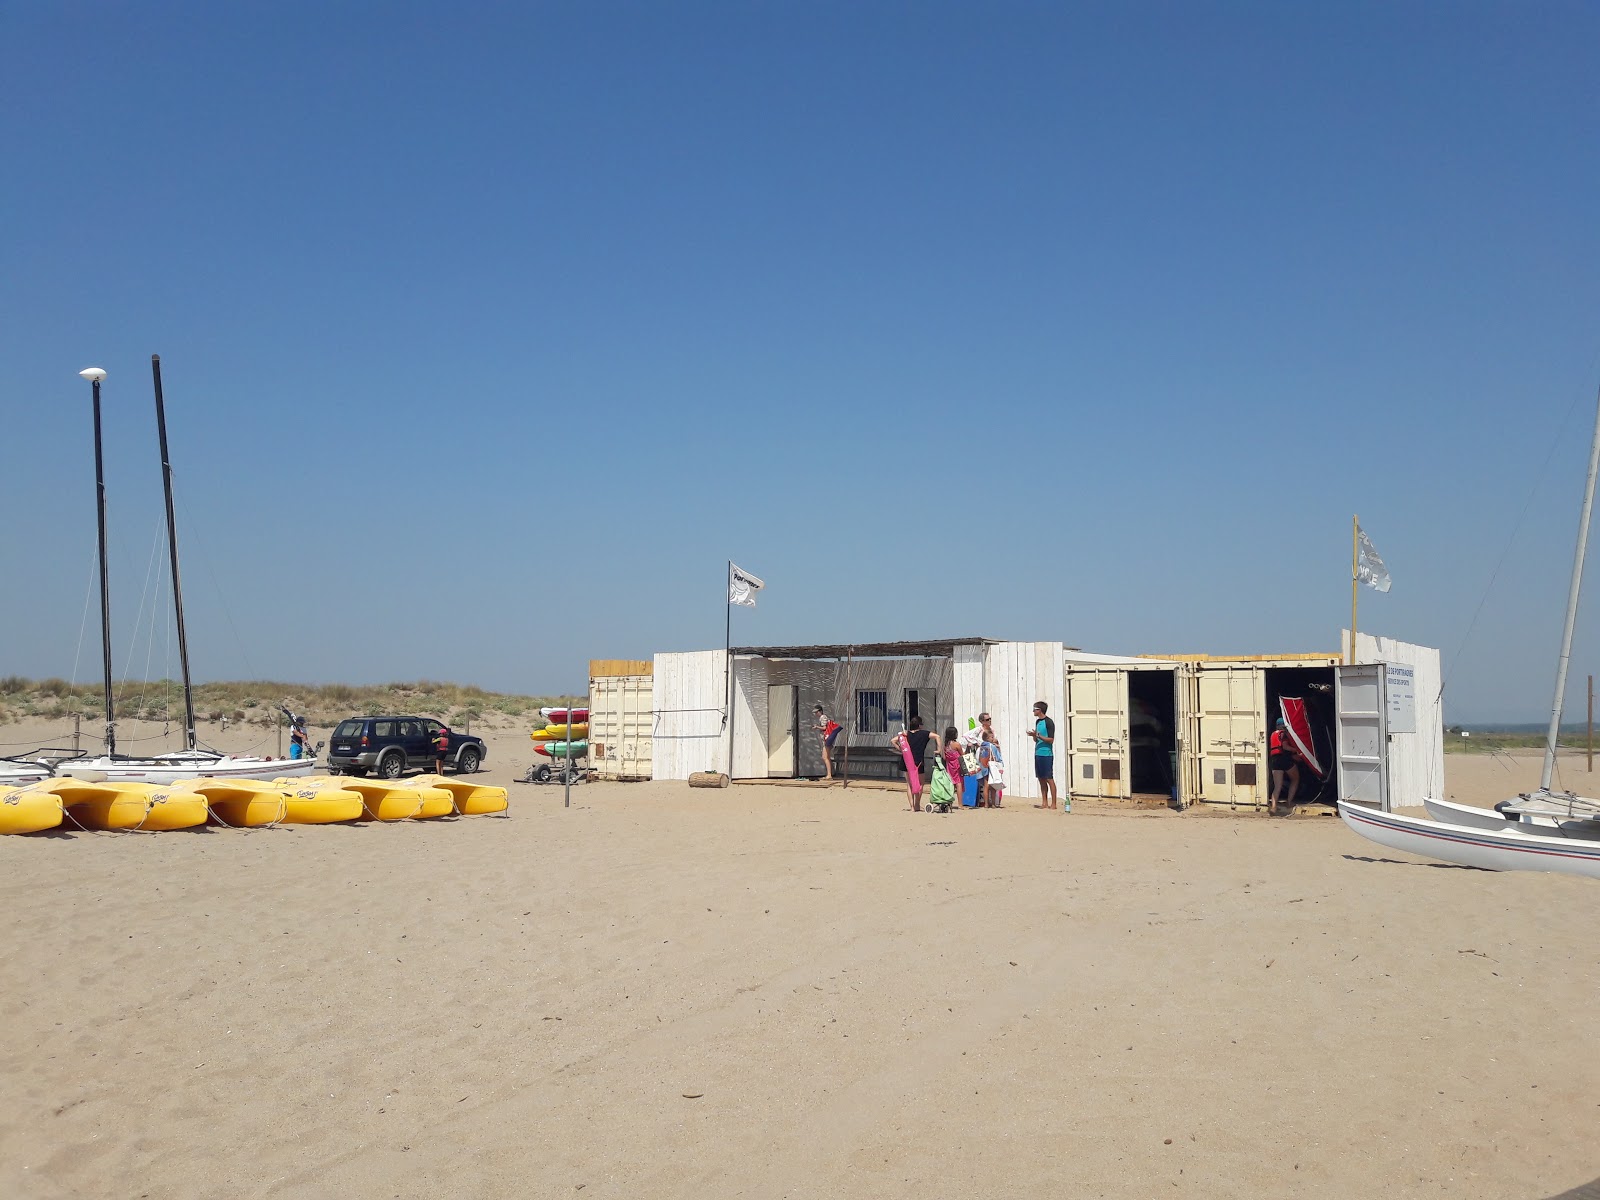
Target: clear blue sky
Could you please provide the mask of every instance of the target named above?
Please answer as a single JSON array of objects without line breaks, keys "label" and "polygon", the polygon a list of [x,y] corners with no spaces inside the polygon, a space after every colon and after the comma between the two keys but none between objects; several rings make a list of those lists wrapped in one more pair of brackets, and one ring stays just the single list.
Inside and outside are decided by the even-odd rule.
[{"label": "clear blue sky", "polygon": [[[0,386],[6,422],[6,673],[96,676],[94,609],[79,650],[95,533],[88,394],[78,369],[104,366],[117,673],[177,672],[164,618],[138,614],[161,517],[148,355],[163,355],[196,676],[363,681],[432,677],[528,692],[580,688],[588,659],[721,645],[725,559],[766,577],[760,608],[734,613],[736,642],[868,640],[944,635],[1050,638],[1109,652],[1331,650],[1348,615],[1349,521],[1358,511],[1396,579],[1389,596],[1364,591],[1361,626],[1443,649],[1450,719],[1539,719],[1546,710],[1600,363],[1600,11],[1590,4],[440,3],[21,4],[0,18],[6,187],[0,193]],[[1572,712],[1600,658],[1599,616],[1577,641]]]}]

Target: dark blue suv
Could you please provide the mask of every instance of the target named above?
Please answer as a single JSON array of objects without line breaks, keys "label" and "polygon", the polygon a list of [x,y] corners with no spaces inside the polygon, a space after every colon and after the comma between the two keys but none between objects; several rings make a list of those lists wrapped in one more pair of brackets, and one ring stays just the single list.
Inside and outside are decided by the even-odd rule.
[{"label": "dark blue suv", "polygon": [[[438,760],[434,742],[443,726],[438,720],[409,716],[369,716],[343,720],[336,727],[330,741],[327,762],[331,773],[364,776],[371,773],[390,779],[400,778],[409,768],[431,769]],[[445,760],[458,774],[476,772],[488,753],[481,738],[451,730]]]}]

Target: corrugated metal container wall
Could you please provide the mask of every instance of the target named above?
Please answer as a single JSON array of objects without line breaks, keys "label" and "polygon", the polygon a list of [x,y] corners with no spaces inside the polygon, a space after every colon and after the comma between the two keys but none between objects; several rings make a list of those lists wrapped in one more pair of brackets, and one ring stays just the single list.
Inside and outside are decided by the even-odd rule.
[{"label": "corrugated metal container wall", "polygon": [[1032,705],[1039,700],[1045,701],[1057,729],[1055,776],[1058,793],[1065,785],[1063,766],[1067,757],[1062,751],[1065,704],[1063,642],[1002,642],[985,647],[985,706],[998,736],[1007,777],[1006,797],[1035,798],[1042,796],[1034,769],[1034,744],[1026,733],[1033,728]]},{"label": "corrugated metal container wall", "polygon": [[[1417,806],[1427,797],[1444,798],[1444,775],[1441,666],[1439,650],[1358,632],[1356,661],[1361,664],[1382,662],[1410,666],[1414,672],[1415,732],[1391,733],[1388,744],[1389,762],[1388,784],[1391,806]],[[1341,630],[1341,648],[1349,648],[1349,630]]]},{"label": "corrugated metal container wall", "polygon": [[696,771],[726,771],[728,767],[728,732],[724,719],[726,704],[726,651],[663,653],[655,655],[652,695],[654,722],[652,741],[652,777],[656,779],[686,779]]},{"label": "corrugated metal container wall", "polygon": [[637,675],[610,675],[591,678],[589,692],[589,727],[590,761],[603,780],[645,780],[652,777],[653,707],[653,674]]}]

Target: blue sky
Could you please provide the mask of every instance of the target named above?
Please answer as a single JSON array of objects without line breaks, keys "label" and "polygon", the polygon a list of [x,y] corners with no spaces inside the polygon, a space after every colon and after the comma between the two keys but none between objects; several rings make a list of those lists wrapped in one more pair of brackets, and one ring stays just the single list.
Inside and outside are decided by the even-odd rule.
[{"label": "blue sky", "polygon": [[[1348,616],[1350,515],[1358,511],[1396,579],[1391,594],[1363,593],[1361,626],[1443,649],[1450,719],[1537,719],[1546,712],[1600,365],[1599,9],[1581,4],[381,4],[11,4],[0,41],[7,184],[0,196],[0,386],[7,430],[7,637],[0,672],[95,677],[94,610],[79,646],[95,536],[88,394],[78,369],[104,366],[117,674],[177,671],[150,561],[162,523],[148,356],[162,355],[196,676],[368,682],[429,676],[527,692],[581,687],[587,659],[720,645],[725,559],[767,579],[759,608],[734,613],[736,642],[866,640],[947,635],[1047,638],[1113,652],[1331,650]],[[1573,713],[1600,645],[1581,625],[1574,657]]]}]

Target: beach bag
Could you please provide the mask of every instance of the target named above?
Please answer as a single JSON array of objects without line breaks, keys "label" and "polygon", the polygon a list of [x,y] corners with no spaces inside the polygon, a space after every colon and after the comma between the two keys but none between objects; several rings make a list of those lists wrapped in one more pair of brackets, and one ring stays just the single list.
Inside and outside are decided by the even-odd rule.
[{"label": "beach bag", "polygon": [[969,776],[977,775],[981,768],[978,751],[975,747],[963,750],[962,761],[965,774]]},{"label": "beach bag", "polygon": [[935,769],[929,791],[930,802],[936,805],[945,806],[952,805],[956,797],[955,788],[946,769],[941,765]]},{"label": "beach bag", "polygon": [[990,757],[988,761],[989,775],[989,784],[995,788],[1003,788],[1005,783],[1005,772],[1003,763],[999,758]]}]

